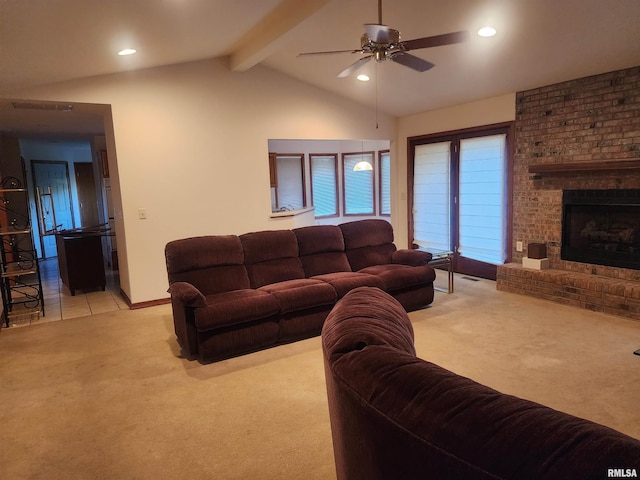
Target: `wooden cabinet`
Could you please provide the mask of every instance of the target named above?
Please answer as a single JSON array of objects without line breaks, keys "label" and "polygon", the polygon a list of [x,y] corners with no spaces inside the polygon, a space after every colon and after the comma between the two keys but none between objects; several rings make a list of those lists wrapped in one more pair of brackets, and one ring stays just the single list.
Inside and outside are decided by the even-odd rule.
[{"label": "wooden cabinet", "polygon": [[101,288],[104,292],[106,285],[104,262],[102,251],[102,241],[100,235],[86,234],[66,234],[62,233],[56,235],[56,243],[60,276],[63,283],[70,290],[71,295],[75,295],[75,291],[80,289]]}]

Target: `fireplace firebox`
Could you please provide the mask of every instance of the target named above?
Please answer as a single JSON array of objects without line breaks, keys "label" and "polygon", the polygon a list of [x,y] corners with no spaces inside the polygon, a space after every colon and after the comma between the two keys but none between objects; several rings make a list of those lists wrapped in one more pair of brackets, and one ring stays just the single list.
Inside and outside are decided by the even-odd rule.
[{"label": "fireplace firebox", "polygon": [[585,263],[635,269],[640,269],[640,189],[617,189],[613,190],[563,190],[562,243],[560,259]]}]

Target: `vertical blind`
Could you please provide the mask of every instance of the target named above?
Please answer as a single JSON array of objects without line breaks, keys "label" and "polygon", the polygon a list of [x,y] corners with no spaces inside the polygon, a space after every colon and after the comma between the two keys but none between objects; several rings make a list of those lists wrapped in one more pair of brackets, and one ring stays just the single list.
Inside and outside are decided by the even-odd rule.
[{"label": "vertical blind", "polygon": [[337,196],[336,159],[336,155],[311,155],[310,159],[311,165],[311,175],[313,203],[316,217],[338,215]]},{"label": "vertical blind", "polygon": [[504,237],[503,233],[504,217],[504,161],[506,135],[502,134],[460,140],[459,209],[459,254],[469,258],[495,264],[504,263]]},{"label": "vertical blind", "polygon": [[343,155],[345,208],[345,214],[374,214],[374,196],[373,194],[374,182],[373,170],[354,171],[354,166],[359,162],[364,160],[368,162],[373,166],[373,153],[363,153],[361,154],[347,154]]},{"label": "vertical blind", "polygon": [[450,155],[451,141],[416,146],[414,158],[414,191],[413,206],[414,242],[429,251],[442,250],[448,251],[452,248],[450,234]]}]

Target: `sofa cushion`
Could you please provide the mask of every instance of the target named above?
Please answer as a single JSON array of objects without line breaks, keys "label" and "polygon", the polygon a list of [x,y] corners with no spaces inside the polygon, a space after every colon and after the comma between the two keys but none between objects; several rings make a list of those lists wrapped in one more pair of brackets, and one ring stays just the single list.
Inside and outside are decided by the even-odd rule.
[{"label": "sofa cushion", "polygon": [[345,245],[341,228],[335,225],[315,225],[311,226],[297,228],[292,230],[297,239],[300,256],[329,252],[344,252]]},{"label": "sofa cushion", "polygon": [[369,219],[344,223],[339,225],[343,234],[345,245],[345,250],[352,270],[357,271],[373,265],[388,264],[393,263],[392,257],[397,248],[393,243],[393,229],[390,223],[384,220],[376,219]]},{"label": "sofa cushion", "polygon": [[234,235],[206,236],[194,237],[172,241],[165,246],[165,255],[168,275],[222,265],[242,265],[244,261],[243,249],[239,238]]},{"label": "sofa cushion", "polygon": [[191,284],[205,295],[226,291],[250,288],[249,278],[244,263],[244,257],[242,245],[239,238],[233,235],[224,236],[209,236],[195,237],[177,240],[168,243],[165,248],[165,254],[169,285],[178,282],[186,282]]},{"label": "sofa cushion", "polygon": [[394,240],[393,229],[390,223],[384,220],[378,219],[367,219],[344,223],[338,226],[342,230],[346,250],[393,243]]},{"label": "sofa cushion", "polygon": [[323,253],[310,255],[300,257],[304,272],[307,278],[334,272],[351,272],[351,268],[345,252],[327,252]]},{"label": "sofa cushion", "polygon": [[261,319],[265,319],[277,314],[281,310],[278,301],[275,297],[264,291],[248,289],[218,293],[206,296],[207,307],[195,309],[195,323],[198,331],[206,331]]},{"label": "sofa cushion", "polygon": [[282,313],[289,313],[319,306],[332,305],[335,303],[337,298],[335,290],[328,284],[319,280],[311,279],[297,279],[265,285],[258,291],[267,292],[277,298]]},{"label": "sofa cushion", "polygon": [[296,237],[291,230],[279,230],[277,231],[263,231],[244,234],[239,237],[244,251],[245,266],[249,277],[251,288],[258,288],[265,285],[289,280],[306,278],[298,254],[298,245]]},{"label": "sofa cushion", "polygon": [[392,256],[396,249],[393,244],[383,244],[385,245],[371,246],[346,251],[347,257],[353,271],[359,271],[367,267],[375,265],[388,264],[392,264]]},{"label": "sofa cushion", "polygon": [[418,285],[432,283],[435,279],[435,270],[431,267],[427,265],[419,266],[411,266],[396,264],[390,264],[386,265],[376,265],[362,269],[359,273],[365,273],[381,277],[385,291],[390,292]]},{"label": "sofa cushion", "polygon": [[383,280],[378,276],[364,273],[354,272],[337,272],[333,273],[329,273],[312,277],[313,279],[317,279],[325,282],[331,285],[337,293],[338,298],[341,298],[354,288],[366,286],[369,287],[376,287],[382,289],[384,288]]},{"label": "sofa cushion", "polygon": [[330,225],[300,227],[293,230],[297,238],[298,242],[300,259],[307,278],[318,275],[335,272],[350,272],[351,268],[346,255],[342,232],[338,226]]}]

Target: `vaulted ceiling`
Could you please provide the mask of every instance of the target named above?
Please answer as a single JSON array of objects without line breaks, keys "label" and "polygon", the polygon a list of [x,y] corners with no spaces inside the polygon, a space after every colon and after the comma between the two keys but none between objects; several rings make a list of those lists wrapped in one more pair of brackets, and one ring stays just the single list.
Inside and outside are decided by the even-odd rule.
[{"label": "vaulted ceiling", "polygon": [[[360,69],[371,77],[371,82],[360,82],[353,76],[338,79],[337,74],[362,56],[352,53],[297,57],[300,52],[359,49],[365,23],[378,23],[378,0],[107,0],[9,0],[0,2],[0,98],[18,89],[92,76],[217,57],[228,57],[229,68],[242,73],[260,64],[398,117],[619,69],[640,65],[640,1],[636,0],[405,0],[383,0],[382,22],[400,31],[402,41],[466,29],[471,34],[468,42],[412,51],[436,66],[422,74],[393,62],[369,62]],[[0,132],[13,119],[8,102],[0,100]],[[477,37],[476,31],[487,24],[497,28],[497,35],[490,38]],[[115,53],[126,46],[137,49],[136,55],[121,57]]]}]

